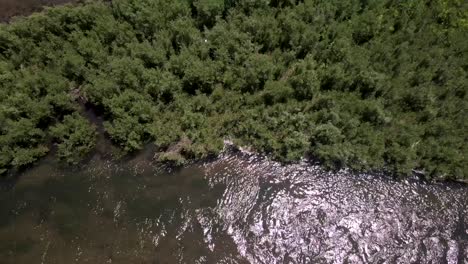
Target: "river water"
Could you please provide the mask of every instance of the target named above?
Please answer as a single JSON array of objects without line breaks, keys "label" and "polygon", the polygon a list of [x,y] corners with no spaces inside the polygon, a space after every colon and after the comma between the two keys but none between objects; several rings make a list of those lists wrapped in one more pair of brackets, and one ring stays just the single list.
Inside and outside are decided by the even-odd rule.
[{"label": "river water", "polygon": [[[17,183],[2,182],[0,192],[0,263],[10,264],[33,263],[280,263],[468,263],[468,186],[453,184],[427,184],[417,181],[396,181],[377,175],[356,175],[348,171],[326,172],[319,167],[305,164],[282,166],[264,157],[228,150],[214,160],[195,164],[176,170],[151,164],[151,155],[145,153],[123,162],[114,162],[97,155],[84,167],[72,168],[62,166],[48,159],[23,174]],[[70,0],[0,0],[0,20],[5,20],[14,15],[25,14],[38,9],[40,5],[66,2]]]},{"label": "river water", "polygon": [[356,175],[346,171],[327,172],[314,165],[300,164],[284,166],[257,155],[227,150],[216,159],[187,166],[181,169],[172,169],[153,165],[150,154],[145,153],[118,163],[96,156],[83,168],[65,168],[48,159],[22,175],[17,183],[0,191],[0,263],[28,263],[443,263],[468,263],[468,187],[454,184],[427,184],[416,181],[395,181],[381,176]]}]

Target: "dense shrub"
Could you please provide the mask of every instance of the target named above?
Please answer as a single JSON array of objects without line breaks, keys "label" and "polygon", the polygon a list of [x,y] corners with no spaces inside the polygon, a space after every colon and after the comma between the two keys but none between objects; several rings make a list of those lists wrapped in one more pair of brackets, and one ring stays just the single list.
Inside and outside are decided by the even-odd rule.
[{"label": "dense shrub", "polygon": [[94,127],[90,125],[88,121],[77,113],[72,113],[74,114],[65,116],[63,121],[51,127],[50,130],[51,134],[58,143],[57,148],[57,156],[70,163],[77,163],[94,148],[96,136],[96,131]]},{"label": "dense shrub", "polygon": [[206,157],[220,152],[224,137],[243,145],[248,145],[281,161],[294,161],[309,154],[333,168],[345,166],[361,170],[383,169],[404,176],[416,168],[428,178],[467,179],[467,101],[468,22],[467,2],[454,0],[377,1],[209,0],[116,0],[88,2],[74,6],[62,6],[0,25],[0,173],[32,163],[47,153],[51,141],[57,142],[57,156],[74,163],[91,151],[94,145],[95,130],[79,113],[79,103],[85,102],[103,111],[105,132],[115,144],[128,152],[140,149],[147,143],[153,142],[162,150],[169,150],[159,159],[180,163],[186,158]]}]

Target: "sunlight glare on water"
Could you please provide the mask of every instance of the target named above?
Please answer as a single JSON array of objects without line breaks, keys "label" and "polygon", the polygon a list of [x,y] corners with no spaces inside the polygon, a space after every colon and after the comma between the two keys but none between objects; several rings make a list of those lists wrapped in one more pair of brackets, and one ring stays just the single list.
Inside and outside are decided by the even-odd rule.
[{"label": "sunlight glare on water", "polygon": [[0,221],[0,257],[4,263],[69,263],[319,263],[465,263],[468,255],[467,187],[453,184],[426,184],[415,180],[396,181],[375,175],[356,175],[348,171],[326,172],[317,166],[302,164],[284,166],[257,155],[228,150],[216,159],[178,169],[155,166],[146,157],[138,157],[126,162],[117,163],[95,157],[83,170],[72,170],[61,167],[52,162],[45,162],[23,175],[13,189],[2,191],[0,203],[2,210]]}]

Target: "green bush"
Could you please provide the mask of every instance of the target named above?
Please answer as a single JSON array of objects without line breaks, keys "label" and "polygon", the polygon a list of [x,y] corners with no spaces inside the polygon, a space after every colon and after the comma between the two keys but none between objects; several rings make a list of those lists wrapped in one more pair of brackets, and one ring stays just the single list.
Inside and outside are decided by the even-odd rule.
[{"label": "green bush", "polygon": [[50,132],[52,136],[57,142],[57,154],[59,158],[69,163],[75,164],[92,151],[95,145],[96,135],[96,129],[84,118],[76,113],[64,117],[63,121],[51,127]]},{"label": "green bush", "polygon": [[[57,156],[73,164],[94,148],[95,129],[79,113],[83,102],[103,112],[105,133],[125,152],[140,150],[146,143],[153,142],[166,154],[159,158],[179,163],[187,158],[202,158],[221,152],[223,139],[228,138],[285,162],[295,161],[310,154],[329,167],[349,167],[360,170],[386,170],[404,177],[416,169],[423,172],[428,179],[467,179],[467,173],[467,66],[468,13],[466,1],[374,1],[206,0],[116,0],[111,3],[107,1],[92,1],[72,6],[59,6],[0,26],[0,173],[32,163],[47,153],[51,140],[57,143]],[[184,147],[171,152],[182,140]]]}]

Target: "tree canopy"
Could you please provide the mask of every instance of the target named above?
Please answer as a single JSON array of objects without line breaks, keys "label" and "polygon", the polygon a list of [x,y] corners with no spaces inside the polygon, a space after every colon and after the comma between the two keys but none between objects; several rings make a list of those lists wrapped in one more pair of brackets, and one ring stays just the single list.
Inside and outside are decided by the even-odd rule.
[{"label": "tree canopy", "polygon": [[468,3],[461,0],[362,1],[310,0],[115,0],[111,2],[96,1],[50,8],[25,18],[18,18],[7,24],[0,24],[0,173],[30,164],[48,153],[54,141],[57,146],[57,156],[73,164],[93,150],[96,133],[94,127],[82,116],[76,93],[90,105],[103,110],[105,131],[115,144],[127,152],[139,150],[152,141],[163,151],[179,143],[180,154],[187,158],[201,158],[220,152],[223,146],[222,140],[228,138],[240,145],[248,145],[283,162],[295,161],[305,156],[312,156],[331,168],[347,167],[361,171],[382,170],[401,176],[410,175],[413,170],[422,171],[427,179],[468,179],[467,109],[468,59]]}]

